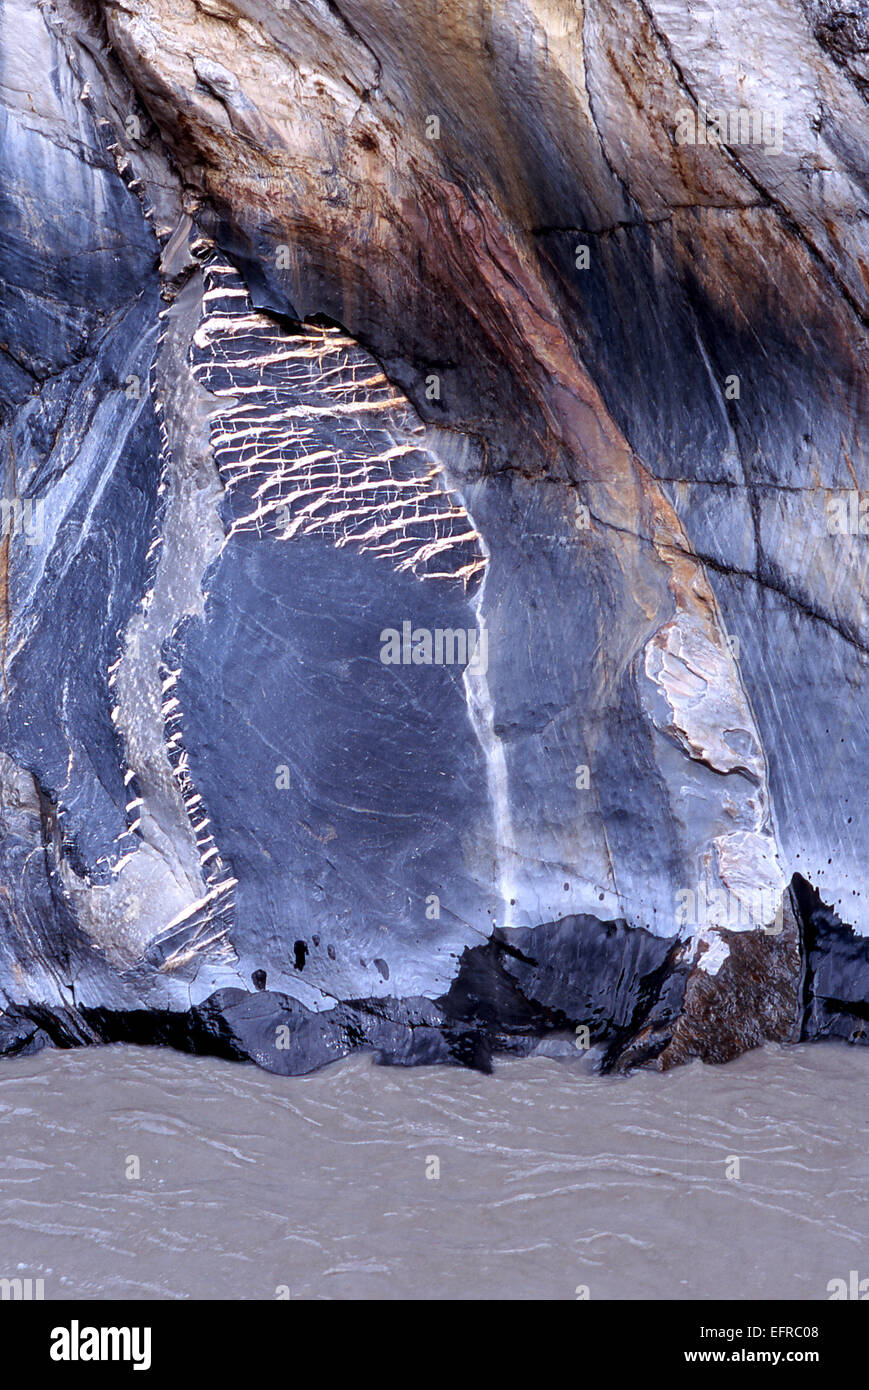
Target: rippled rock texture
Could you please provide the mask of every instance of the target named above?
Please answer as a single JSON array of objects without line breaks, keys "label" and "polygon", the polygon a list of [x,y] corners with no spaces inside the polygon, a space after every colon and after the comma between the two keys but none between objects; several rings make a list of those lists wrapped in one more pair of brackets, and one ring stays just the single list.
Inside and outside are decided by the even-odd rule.
[{"label": "rippled rock texture", "polygon": [[605,1068],[725,1060],[768,1039],[865,1038],[869,981],[865,807],[869,785],[867,363],[867,14],[806,0],[743,3],[406,0],[4,0],[1,386],[4,531],[0,551],[0,1050],[128,1038],[253,1059],[278,1072],[301,1072],[361,1046],[394,1063],[453,1060],[486,1068],[497,1051],[597,1048]]}]

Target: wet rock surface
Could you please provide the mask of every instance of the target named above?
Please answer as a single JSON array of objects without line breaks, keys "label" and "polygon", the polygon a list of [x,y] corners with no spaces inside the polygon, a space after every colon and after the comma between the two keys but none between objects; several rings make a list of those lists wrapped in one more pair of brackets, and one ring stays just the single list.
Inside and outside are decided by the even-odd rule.
[{"label": "wet rock surface", "polygon": [[767,1040],[865,1039],[867,722],[866,205],[865,15],[804,1],[711,7],[514,0],[494,11],[376,0],[280,5],[263,0],[6,0],[0,76],[4,172],[0,357],[3,535],[0,539],[0,1051],[128,1039],[240,1057],[292,1075],[362,1047],[395,1064],[449,1060],[486,1069],[497,1053],[596,1046],[605,1069],[726,1060]]},{"label": "wet rock surface", "polygon": [[865,1043],[867,1038],[869,979],[869,942],[840,920],[806,881],[798,877],[795,881],[795,897],[800,911],[805,975],[803,987],[804,1010],[801,1022],[801,1037],[810,1040],[840,1038],[852,1043]]}]

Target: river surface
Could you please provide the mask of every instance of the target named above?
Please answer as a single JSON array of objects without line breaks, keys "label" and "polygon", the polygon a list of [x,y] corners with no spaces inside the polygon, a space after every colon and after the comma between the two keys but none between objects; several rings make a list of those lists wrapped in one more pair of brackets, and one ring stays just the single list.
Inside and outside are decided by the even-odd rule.
[{"label": "river surface", "polygon": [[722,1068],[695,1063],[672,1072],[603,1080],[582,1062],[546,1057],[501,1062],[491,1077],[449,1068],[383,1069],[358,1056],[305,1078],[277,1078],[249,1066],[154,1049],[117,1046],[58,1052],[0,1062],[0,1277],[44,1278],[45,1298],[444,1298],[573,1299],[579,1296],[643,1299],[700,1297],[826,1299],[831,1278],[869,1275],[869,1050],[830,1045],[760,1049]]}]

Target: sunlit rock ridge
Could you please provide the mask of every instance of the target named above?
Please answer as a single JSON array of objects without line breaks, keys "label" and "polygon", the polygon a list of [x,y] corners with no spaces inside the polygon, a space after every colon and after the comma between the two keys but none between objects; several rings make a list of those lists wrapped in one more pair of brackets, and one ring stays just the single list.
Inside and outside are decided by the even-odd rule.
[{"label": "sunlit rock ridge", "polygon": [[869,1005],[869,683],[867,385],[869,293],[869,11],[818,0],[749,3],[382,0],[0,0],[3,145],[0,366],[3,532],[0,542],[0,1052],[131,1039],[253,1060],[277,1072],[301,1073],[361,1047],[388,1063],[457,1062],[487,1069],[498,1052],[592,1052],[603,1069],[724,1061],[764,1041],[865,1040]]}]

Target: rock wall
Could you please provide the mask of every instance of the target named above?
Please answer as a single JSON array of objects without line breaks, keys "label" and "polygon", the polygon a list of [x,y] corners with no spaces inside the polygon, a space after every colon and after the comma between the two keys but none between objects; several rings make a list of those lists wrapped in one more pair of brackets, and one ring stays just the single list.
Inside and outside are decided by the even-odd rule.
[{"label": "rock wall", "polygon": [[804,0],[712,4],[345,0],[3,0],[0,445],[4,468],[0,741],[0,1051],[132,1037],[253,1059],[277,1071],[300,1072],[360,1045],[393,1062],[452,1060],[486,1066],[496,1051],[597,1046],[603,1067],[726,1059],[766,1040],[864,1036],[869,981],[866,873],[867,407],[866,15]]}]

